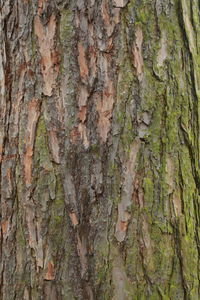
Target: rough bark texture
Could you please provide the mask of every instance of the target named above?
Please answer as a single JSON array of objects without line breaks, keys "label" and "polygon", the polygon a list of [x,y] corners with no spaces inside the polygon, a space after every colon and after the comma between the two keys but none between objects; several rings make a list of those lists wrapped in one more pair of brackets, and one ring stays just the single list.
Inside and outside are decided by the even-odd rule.
[{"label": "rough bark texture", "polygon": [[0,125],[1,195],[0,300],[39,300],[108,299],[118,300],[129,299],[173,299],[200,299],[199,240],[199,194],[200,184],[199,163],[200,39],[199,0],[77,0],[71,1],[57,0],[0,0]]}]

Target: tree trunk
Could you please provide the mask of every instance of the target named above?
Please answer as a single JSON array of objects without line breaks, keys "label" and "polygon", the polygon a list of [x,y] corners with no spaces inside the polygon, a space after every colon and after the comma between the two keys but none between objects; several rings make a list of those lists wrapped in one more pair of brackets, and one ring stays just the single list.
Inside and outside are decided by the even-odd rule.
[{"label": "tree trunk", "polygon": [[0,300],[34,300],[111,299],[115,300],[170,299],[200,299],[199,280],[200,236],[199,192],[200,186],[199,156],[200,80],[200,8],[198,0],[71,0],[0,0],[0,18],[0,123],[1,197]]}]

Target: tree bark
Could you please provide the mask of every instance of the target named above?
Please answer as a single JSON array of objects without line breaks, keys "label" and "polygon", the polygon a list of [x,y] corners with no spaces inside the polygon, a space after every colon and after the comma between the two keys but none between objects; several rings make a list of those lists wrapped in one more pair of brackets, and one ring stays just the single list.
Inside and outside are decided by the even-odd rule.
[{"label": "tree bark", "polygon": [[1,195],[0,300],[37,300],[110,299],[116,300],[131,299],[187,299],[196,300],[200,298],[199,241],[199,192],[200,186],[199,161],[200,39],[199,0],[70,0],[0,0],[0,102],[0,127]]}]

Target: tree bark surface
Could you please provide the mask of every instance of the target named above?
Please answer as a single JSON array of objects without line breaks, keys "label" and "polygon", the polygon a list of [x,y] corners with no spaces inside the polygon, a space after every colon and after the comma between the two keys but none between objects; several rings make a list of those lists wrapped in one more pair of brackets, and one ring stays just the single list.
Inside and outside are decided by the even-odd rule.
[{"label": "tree bark surface", "polygon": [[0,205],[0,299],[5,300],[96,300],[178,299],[195,300],[200,299],[199,270],[200,246],[199,242],[200,226],[199,193],[200,187],[199,148],[200,106],[200,8],[198,0],[42,0],[0,0],[0,165],[1,198]]}]

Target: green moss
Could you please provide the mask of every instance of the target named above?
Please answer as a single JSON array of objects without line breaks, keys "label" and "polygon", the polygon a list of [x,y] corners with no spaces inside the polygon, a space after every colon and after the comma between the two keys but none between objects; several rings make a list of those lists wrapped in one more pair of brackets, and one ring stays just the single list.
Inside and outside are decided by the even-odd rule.
[{"label": "green moss", "polygon": [[128,53],[125,31],[126,21],[125,17],[122,16],[122,26],[120,34],[120,45],[124,45],[122,47],[120,46],[117,62],[119,69],[118,79],[117,86],[117,98],[113,113],[113,125],[114,131],[120,133],[120,148],[128,154],[129,152],[130,146],[136,134],[132,124],[133,122],[133,117],[132,112],[129,108],[132,97],[132,91],[134,83],[134,76],[132,62],[130,57]]},{"label": "green moss", "polygon": [[[199,146],[198,135],[198,117],[199,111],[197,101],[199,96],[197,88],[199,67],[196,55],[192,52],[192,60],[185,46],[182,29],[179,22],[180,14],[180,1],[176,0],[173,8],[169,9],[165,2],[156,19],[152,2],[146,1],[135,2],[131,0],[121,14],[120,47],[118,60],[119,74],[117,86],[117,99],[115,105],[113,117],[113,127],[119,136],[118,153],[120,157],[128,157],[130,146],[135,136],[136,123],[133,119],[133,112],[129,110],[133,99],[138,114],[135,119],[142,113],[147,111],[151,117],[148,127],[148,135],[142,142],[143,148],[141,152],[138,171],[144,179],[139,191],[144,193],[144,203],[140,206],[137,202],[137,195],[131,211],[131,217],[123,252],[126,258],[125,271],[131,283],[126,285],[127,297],[134,299],[184,299],[184,288],[188,298],[197,299],[198,254],[195,235],[198,231],[199,216],[195,215],[199,200],[197,196],[199,169],[198,150]],[[137,82],[131,59],[131,48],[134,41],[135,29],[139,25],[143,33],[142,53],[144,61],[142,82]],[[121,176],[116,158],[115,163],[111,162],[109,166],[109,175],[114,178],[110,189],[113,193],[112,198],[114,203],[120,200],[119,184]],[[152,249],[140,249],[144,232],[142,221],[144,217],[149,226],[149,237]],[[173,158],[173,171],[171,175],[175,186],[169,191],[166,168],[166,161],[169,154]],[[162,34],[166,33],[167,55],[162,66],[158,66],[158,53],[161,48]],[[176,214],[173,209],[173,193],[180,191],[183,216]],[[144,278],[148,278],[153,282],[152,286],[147,283]],[[117,211],[113,218],[113,220],[117,220]],[[195,83],[190,79],[194,77]],[[190,76],[191,72],[195,76]]]},{"label": "green moss", "polygon": [[110,299],[111,295],[110,276],[111,270],[111,266],[109,260],[110,250],[108,241],[104,239],[98,242],[98,248],[97,248],[95,253],[94,268],[94,282],[95,294],[98,295],[100,294],[105,296],[102,298],[106,300]]},{"label": "green moss", "polygon": [[72,13],[70,9],[64,9],[61,11],[60,26],[60,35],[61,43],[65,45],[68,41],[69,42],[72,36],[73,31],[73,27],[72,20],[73,22],[73,17]]},{"label": "green moss", "polygon": [[147,177],[146,176],[143,180],[143,184],[144,194],[145,207],[149,207],[149,210],[151,210],[154,197],[154,184],[151,178]]},{"label": "green moss", "polygon": [[100,156],[100,149],[99,144],[91,144],[89,150],[92,154],[98,157]]},{"label": "green moss", "polygon": [[42,115],[39,120],[37,125],[34,152],[34,163],[33,165],[35,181],[37,182],[37,186],[34,192],[33,196],[37,204],[41,207],[42,211],[48,211],[50,218],[49,227],[50,247],[54,255],[58,251],[61,240],[61,235],[63,219],[64,209],[64,197],[62,185],[60,177],[57,171],[57,167],[53,165],[51,161],[50,154],[48,146],[48,140],[46,127],[44,118]]},{"label": "green moss", "polygon": [[56,198],[54,202],[58,210],[59,209],[61,210],[63,208],[64,196],[63,188],[61,180],[59,175],[57,175],[56,186]]},{"label": "green moss", "polygon": [[56,183],[55,198],[52,202],[50,210],[49,234],[50,239],[49,241],[51,250],[53,255],[57,255],[56,254],[59,250],[59,248],[62,243],[62,237],[63,227],[66,222],[64,219],[65,208],[64,201],[64,194],[60,177],[58,174],[54,179]]},{"label": "green moss", "polygon": [[60,70],[61,74],[63,74],[65,73],[65,69],[68,67],[68,63],[66,62],[66,58],[70,59],[71,51],[72,53],[72,48],[71,46],[73,34],[74,34],[73,29],[73,15],[70,9],[63,9],[61,12],[60,22],[59,26],[60,32],[60,39],[61,45],[63,49],[63,56],[61,57]]},{"label": "green moss", "polygon": [[48,142],[46,128],[45,121],[43,116],[42,115],[39,119],[37,126],[36,133],[35,145],[34,154],[34,162],[35,168],[37,171],[39,167],[43,167],[46,170],[52,170],[52,164],[50,160],[50,156],[48,146]]},{"label": "green moss", "polygon": [[76,300],[71,289],[66,289],[65,287],[65,292],[63,296],[62,295],[63,299],[64,300]]},{"label": "green moss", "polygon": [[[25,239],[24,234],[21,223],[20,222],[19,220],[18,223],[16,234],[16,238],[17,246],[18,244],[20,248],[25,247],[26,243]],[[20,249],[19,251],[21,251]]]},{"label": "green moss", "polygon": [[61,224],[62,220],[61,216],[54,216],[54,222],[56,227],[57,225]]}]

